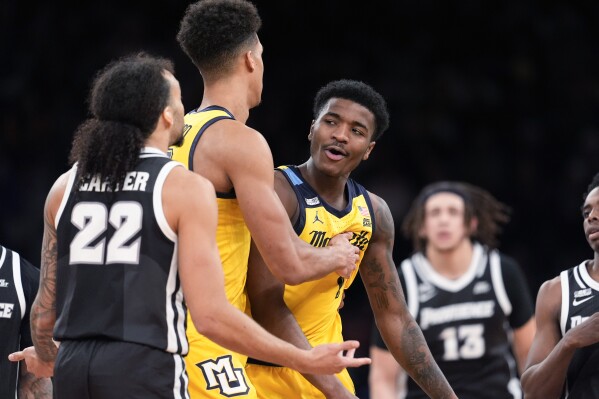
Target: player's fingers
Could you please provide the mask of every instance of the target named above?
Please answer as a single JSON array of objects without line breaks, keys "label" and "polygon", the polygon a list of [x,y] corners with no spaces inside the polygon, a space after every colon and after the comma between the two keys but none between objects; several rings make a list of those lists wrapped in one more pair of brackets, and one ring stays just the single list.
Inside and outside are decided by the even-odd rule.
[{"label": "player's fingers", "polygon": [[349,358],[354,358],[355,353],[356,349],[354,348],[349,350],[348,350],[344,356],[344,357]]},{"label": "player's fingers", "polygon": [[369,358],[352,358],[350,359],[346,359],[346,362],[345,367],[358,367],[371,364],[371,359]]},{"label": "player's fingers", "polygon": [[351,240],[352,236],[353,238],[353,233],[351,232],[345,232],[341,234],[348,240]]},{"label": "player's fingers", "polygon": [[348,340],[339,344],[340,349],[344,351],[348,351],[354,349],[354,350],[358,348],[360,345],[359,341],[355,340]]},{"label": "player's fingers", "polygon": [[17,351],[19,352],[15,352],[8,355],[8,359],[11,361],[15,362],[20,361],[25,359],[25,356],[23,351]]}]

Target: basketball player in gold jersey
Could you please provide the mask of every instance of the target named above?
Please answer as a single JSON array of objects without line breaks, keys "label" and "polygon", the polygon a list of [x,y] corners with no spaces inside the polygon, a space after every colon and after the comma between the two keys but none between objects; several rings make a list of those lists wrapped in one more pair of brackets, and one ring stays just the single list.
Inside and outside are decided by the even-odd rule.
[{"label": "basketball player in gold jersey", "polygon": [[[388,205],[379,197],[369,192],[348,176],[364,160],[368,159],[377,139],[388,127],[389,117],[383,97],[364,82],[342,80],[329,83],[317,93],[314,104],[314,117],[309,134],[311,158],[300,166],[280,167],[275,173],[275,190],[285,207],[297,234],[304,240],[314,246],[323,246],[337,232],[349,231],[353,233],[351,242],[360,248],[359,271],[365,286],[378,327],[395,358],[432,398],[449,398],[455,395],[432,357],[420,329],[408,311],[392,257],[394,238],[394,224]],[[343,342],[342,327],[338,309],[344,293],[356,277],[357,270],[346,280],[333,273],[320,279],[293,286],[285,285],[272,276],[256,248],[252,246],[248,276],[248,292],[253,317],[270,332],[294,344],[308,348],[323,342]],[[261,399],[296,398],[354,398],[354,386],[346,369],[335,376],[303,376],[294,370],[249,359],[246,369]]]},{"label": "basketball player in gold jersey", "polygon": [[[251,233],[273,273],[284,281],[295,283],[318,278],[337,270],[340,275],[348,277],[355,268],[359,250],[349,243],[350,233],[333,238],[329,247],[317,249],[300,240],[294,232],[287,216],[274,190],[273,161],[269,147],[261,134],[245,125],[251,108],[258,105],[261,97],[263,72],[262,47],[257,35],[261,22],[255,6],[244,0],[203,0],[189,6],[183,18],[177,38],[183,49],[200,71],[204,84],[203,99],[199,107],[185,116],[185,135],[183,147],[172,149],[172,158],[205,177],[214,185],[217,195],[219,216],[218,221],[217,240],[225,276],[225,287],[229,301],[240,310],[247,309],[245,286]],[[248,397],[255,398],[255,391],[244,374],[246,357],[222,348],[198,333],[188,319],[189,354],[186,358],[187,369],[190,376],[190,393],[197,398]]]}]

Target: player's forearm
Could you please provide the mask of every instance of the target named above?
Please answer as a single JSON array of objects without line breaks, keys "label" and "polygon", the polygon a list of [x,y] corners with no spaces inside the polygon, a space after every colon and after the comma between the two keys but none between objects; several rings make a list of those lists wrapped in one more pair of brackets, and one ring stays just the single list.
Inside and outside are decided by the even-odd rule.
[{"label": "player's forearm", "polygon": [[258,244],[265,261],[272,273],[280,280],[289,285],[296,285],[321,278],[336,270],[340,263],[338,256],[331,247],[316,248],[299,239],[292,230],[293,237],[290,235],[287,240],[282,239],[274,243],[269,243],[267,248],[263,248]]},{"label": "player's forearm", "polygon": [[[411,317],[407,320],[389,329],[384,323],[380,323],[379,328],[391,352],[400,365],[431,398],[457,398],[449,384],[434,359],[419,327]],[[390,331],[401,331],[395,340]]]},{"label": "player's forearm", "polygon": [[44,309],[36,300],[31,310],[31,334],[35,349],[40,359],[46,362],[54,362],[57,352],[57,348],[52,339],[55,320],[55,311],[52,309]]},{"label": "player's forearm", "polygon": [[52,389],[52,383],[50,378],[36,378],[32,373],[24,373],[19,377],[18,397],[26,399],[51,399],[53,394]]},{"label": "player's forearm", "polygon": [[559,398],[562,392],[566,377],[567,369],[570,362],[575,351],[575,348],[571,347],[565,339],[561,339],[550,354],[542,362],[528,367],[521,377],[521,383],[526,399],[533,399],[540,398],[544,399]]},{"label": "player's forearm", "polygon": [[[279,338],[294,345],[299,348],[310,350],[311,346],[293,315],[286,307],[274,310],[272,305],[275,300],[265,297],[256,301],[252,301],[252,315],[256,321],[268,331]],[[333,375],[317,375],[304,373],[302,375],[328,398],[341,398],[346,397],[350,398],[354,397],[343,385],[338,378]],[[280,304],[281,307],[285,304]]]},{"label": "player's forearm", "polygon": [[221,308],[206,312],[204,317],[197,321],[193,314],[194,324],[199,332],[220,345],[236,352],[244,354],[257,359],[297,369],[303,367],[300,363],[304,360],[303,353],[300,349],[272,335],[241,311],[228,303]]}]

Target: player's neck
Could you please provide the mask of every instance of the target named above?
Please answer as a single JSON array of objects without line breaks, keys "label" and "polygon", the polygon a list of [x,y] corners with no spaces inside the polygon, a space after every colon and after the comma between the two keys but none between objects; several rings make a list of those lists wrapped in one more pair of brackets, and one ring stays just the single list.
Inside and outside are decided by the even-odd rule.
[{"label": "player's neck", "polygon": [[160,129],[160,125],[144,142],[144,147],[152,147],[158,149],[166,154],[168,152],[169,144],[169,131],[167,130]]},{"label": "player's neck", "polygon": [[473,252],[473,247],[472,242],[468,239],[463,239],[458,246],[449,250],[439,250],[429,245],[426,250],[426,256],[429,262],[438,273],[449,279],[456,279],[462,276],[468,269],[472,260]]},{"label": "player's neck", "polygon": [[229,79],[223,79],[205,84],[202,102],[199,109],[203,109],[210,106],[220,106],[226,108],[234,116],[236,120],[245,124],[249,116],[249,111],[251,107],[249,103],[250,94],[248,86],[244,83],[234,78]]},{"label": "player's neck", "polygon": [[323,173],[317,169],[311,159],[298,167],[303,177],[315,190],[320,196],[324,200],[330,205],[336,209],[341,210],[345,208],[348,200],[345,193],[345,189],[348,178],[348,176],[330,176]]},{"label": "player's neck", "polygon": [[595,252],[594,258],[586,263],[586,267],[590,277],[594,280],[599,282],[599,254]]}]

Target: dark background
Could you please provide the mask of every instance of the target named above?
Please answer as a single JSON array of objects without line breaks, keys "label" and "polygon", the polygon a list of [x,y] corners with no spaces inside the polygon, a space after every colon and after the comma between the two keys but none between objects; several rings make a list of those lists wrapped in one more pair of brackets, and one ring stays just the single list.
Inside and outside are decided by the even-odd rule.
[{"label": "dark background", "polygon": [[[311,101],[318,88],[334,79],[349,78],[367,81],[387,98],[392,126],[380,140],[371,158],[352,176],[389,202],[398,228],[411,200],[422,186],[438,179],[464,180],[483,187],[512,207],[512,220],[501,237],[501,249],[519,261],[525,271],[533,296],[543,281],[593,255],[584,238],[579,210],[587,184],[599,168],[599,51],[599,3],[592,1],[407,1],[282,1],[255,1],[264,22],[260,35],[265,51],[265,84],[262,104],[252,112],[248,124],[262,132],[270,143],[276,164],[303,162],[308,156],[307,132],[311,121]],[[12,0],[0,1],[0,242],[39,264],[44,199],[55,178],[68,168],[68,154],[74,129],[87,115],[85,99],[94,73],[112,59],[140,49],[174,59],[187,111],[199,105],[202,93],[201,78],[175,42],[178,23],[189,2],[177,1],[155,3],[119,1],[39,4]],[[346,337],[362,340],[361,354],[366,355],[372,316],[360,281],[349,290],[343,312]],[[411,253],[409,245],[398,232],[394,256],[397,263]],[[353,370],[358,394],[365,399],[367,368]]]}]

